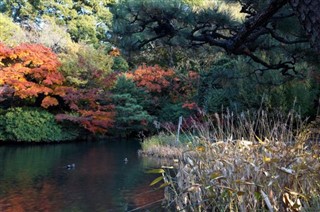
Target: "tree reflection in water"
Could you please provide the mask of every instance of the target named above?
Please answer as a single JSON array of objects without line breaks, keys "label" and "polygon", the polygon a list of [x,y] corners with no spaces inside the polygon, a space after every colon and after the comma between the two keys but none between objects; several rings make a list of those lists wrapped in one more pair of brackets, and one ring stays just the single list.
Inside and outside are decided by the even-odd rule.
[{"label": "tree reflection in water", "polygon": [[[132,210],[149,204],[152,208],[157,207],[162,204],[159,200],[163,198],[163,190],[155,190],[149,186],[150,182],[154,179],[154,175],[146,174],[145,170],[158,165],[148,160],[138,158],[137,153],[139,146],[137,141],[100,141],[98,142],[89,142],[62,144],[22,146],[21,145],[3,146],[0,147],[0,211],[86,211],[121,211]],[[77,165],[72,169],[66,169],[65,166],[74,163]],[[123,159],[128,158],[127,164]],[[158,204],[150,204],[157,201]]]}]

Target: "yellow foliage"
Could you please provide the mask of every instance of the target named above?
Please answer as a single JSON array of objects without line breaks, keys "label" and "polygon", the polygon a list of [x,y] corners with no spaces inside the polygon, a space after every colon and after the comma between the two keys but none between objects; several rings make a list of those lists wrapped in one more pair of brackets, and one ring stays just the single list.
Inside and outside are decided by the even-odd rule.
[{"label": "yellow foliage", "polygon": [[0,41],[8,46],[15,46],[27,40],[26,36],[23,30],[16,24],[12,21],[12,19],[3,14],[0,13]]}]

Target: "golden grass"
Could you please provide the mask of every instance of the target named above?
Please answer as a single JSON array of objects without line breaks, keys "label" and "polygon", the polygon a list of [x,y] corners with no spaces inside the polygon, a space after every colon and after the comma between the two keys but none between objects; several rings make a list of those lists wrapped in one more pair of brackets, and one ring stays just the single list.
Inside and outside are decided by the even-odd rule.
[{"label": "golden grass", "polygon": [[[160,134],[146,139],[145,141],[141,142],[142,149],[138,151],[139,155],[142,156],[148,156],[162,158],[176,159],[180,159],[182,156],[183,152],[188,150],[189,148],[187,142],[189,141],[182,141],[177,142],[175,135],[171,133],[171,134],[160,133]],[[181,140],[186,140],[186,139],[185,135]]]},{"label": "golden grass", "polygon": [[181,148],[169,146],[152,146],[145,151],[138,151],[138,154],[141,156],[156,157],[160,158],[177,159],[182,157],[183,150]]},{"label": "golden grass", "polygon": [[[229,114],[213,116],[204,123],[194,123],[193,130],[197,128],[197,133],[190,135],[191,145],[183,145],[184,149],[174,151],[181,153],[179,163],[175,170],[176,174],[166,171],[163,178],[166,186],[165,192],[168,205],[179,211],[320,211],[320,152],[319,145],[309,140],[308,132],[305,128],[304,122],[300,120],[299,116],[293,112],[285,116],[277,114],[271,115],[261,110],[254,114],[247,113],[236,116]],[[168,145],[160,151],[165,155],[176,147]],[[157,148],[153,148],[152,152],[157,152]]]},{"label": "golden grass", "polygon": [[171,189],[174,189],[177,195],[168,201],[174,201],[177,210],[190,209],[201,211],[224,211],[225,209],[237,211],[263,211],[263,209],[271,211],[301,211],[303,207],[307,207],[310,200],[314,198],[319,198],[320,190],[320,174],[319,148],[314,146],[312,151],[308,151],[303,144],[289,145],[283,142],[276,142],[267,140],[259,142],[251,142],[243,140],[240,141],[211,143],[207,142],[202,142],[202,146],[194,150],[197,154],[193,156],[188,155],[180,162],[177,174],[171,183]]}]

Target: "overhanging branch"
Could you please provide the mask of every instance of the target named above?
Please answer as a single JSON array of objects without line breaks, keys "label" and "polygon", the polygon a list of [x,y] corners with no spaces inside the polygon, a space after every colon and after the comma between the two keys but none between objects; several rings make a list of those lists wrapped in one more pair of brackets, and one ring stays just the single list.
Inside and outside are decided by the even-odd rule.
[{"label": "overhanging branch", "polygon": [[231,42],[228,42],[227,49],[225,49],[229,52],[237,51],[238,48],[244,43],[246,43],[247,38],[256,30],[266,25],[271,17],[273,17],[282,7],[288,3],[288,0],[273,0],[266,9],[259,14],[256,15],[249,20],[245,23],[243,28],[231,39]]}]

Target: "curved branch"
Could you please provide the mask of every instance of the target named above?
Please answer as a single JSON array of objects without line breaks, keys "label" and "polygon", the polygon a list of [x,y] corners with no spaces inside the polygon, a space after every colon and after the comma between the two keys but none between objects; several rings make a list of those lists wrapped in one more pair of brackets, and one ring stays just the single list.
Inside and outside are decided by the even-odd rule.
[{"label": "curved branch", "polygon": [[284,38],[277,34],[274,30],[267,28],[267,29],[272,37],[278,41],[285,44],[291,44],[306,43],[310,41],[307,39],[299,39],[291,41],[292,40],[288,40]]},{"label": "curved branch", "polygon": [[293,71],[295,75],[298,75],[298,73],[295,69],[295,58],[293,58],[293,61],[280,62],[277,64],[270,64],[258,57],[248,50],[245,50],[241,53],[248,56],[254,61],[266,67],[266,69],[259,69],[260,71],[267,70],[281,70],[281,73],[284,75],[293,77],[294,75],[289,73],[289,71]]}]

